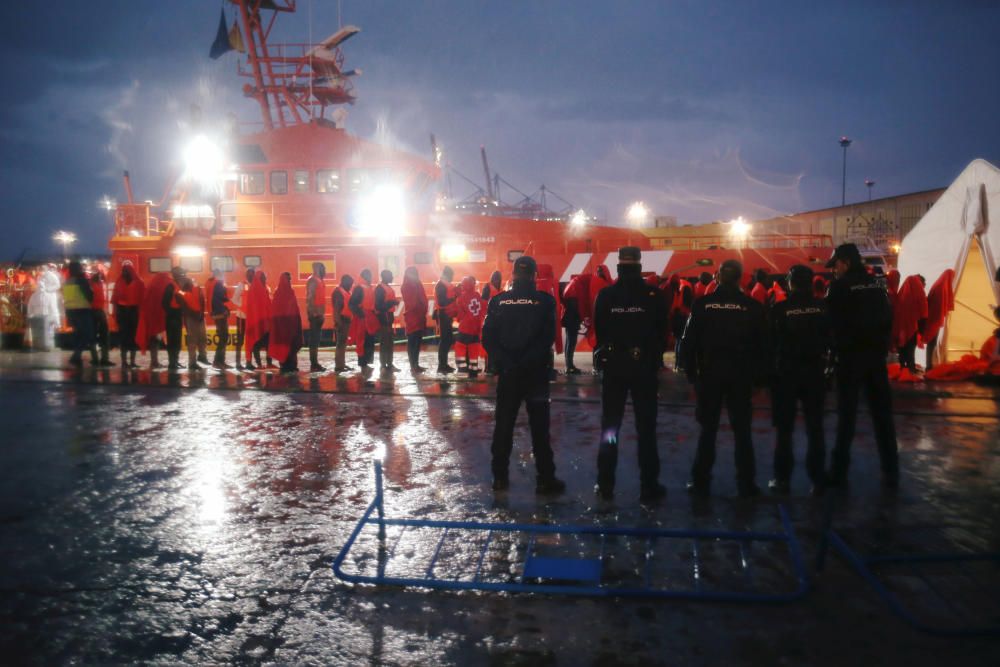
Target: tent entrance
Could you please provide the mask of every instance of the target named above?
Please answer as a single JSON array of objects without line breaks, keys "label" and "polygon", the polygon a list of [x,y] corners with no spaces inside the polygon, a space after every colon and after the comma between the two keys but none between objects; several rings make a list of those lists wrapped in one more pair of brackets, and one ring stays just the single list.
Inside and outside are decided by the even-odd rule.
[{"label": "tent entrance", "polygon": [[981,241],[978,236],[974,236],[969,240],[967,258],[962,267],[955,294],[955,307],[947,321],[946,330],[945,361],[956,361],[966,354],[977,355],[982,345],[998,326],[991,312],[996,300],[991,284],[992,276],[980,247]]}]

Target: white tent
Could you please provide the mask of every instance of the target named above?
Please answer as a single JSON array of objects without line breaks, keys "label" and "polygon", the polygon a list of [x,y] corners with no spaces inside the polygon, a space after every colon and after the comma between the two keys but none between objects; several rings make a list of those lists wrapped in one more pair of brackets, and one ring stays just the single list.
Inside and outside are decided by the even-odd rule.
[{"label": "white tent", "polygon": [[898,269],[903,279],[918,273],[925,277],[928,289],[946,269],[955,270],[955,308],[939,335],[938,352],[942,360],[954,360],[966,353],[977,353],[981,344],[990,336],[997,325],[992,314],[993,305],[1000,303],[1000,283],[994,282],[1000,251],[1000,169],[984,160],[977,159],[968,165],[903,240],[899,256]]}]

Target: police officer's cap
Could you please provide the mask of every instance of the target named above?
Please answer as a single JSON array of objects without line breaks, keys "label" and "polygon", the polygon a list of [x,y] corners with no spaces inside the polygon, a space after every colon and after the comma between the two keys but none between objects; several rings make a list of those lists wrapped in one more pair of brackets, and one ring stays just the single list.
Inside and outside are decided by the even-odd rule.
[{"label": "police officer's cap", "polygon": [[515,260],[513,267],[513,271],[516,276],[530,277],[535,275],[537,271],[537,263],[531,256],[521,256]]},{"label": "police officer's cap", "polygon": [[631,246],[620,247],[618,254],[618,264],[641,264],[641,250],[639,247]]},{"label": "police officer's cap", "polygon": [[792,289],[811,289],[814,276],[813,270],[807,266],[798,264],[791,267],[788,273],[788,281]]},{"label": "police officer's cap", "polygon": [[826,268],[832,268],[835,264],[837,260],[841,260],[851,265],[855,265],[860,264],[862,260],[860,252],[855,244],[851,243],[846,243],[838,246],[830,260],[825,264]]}]

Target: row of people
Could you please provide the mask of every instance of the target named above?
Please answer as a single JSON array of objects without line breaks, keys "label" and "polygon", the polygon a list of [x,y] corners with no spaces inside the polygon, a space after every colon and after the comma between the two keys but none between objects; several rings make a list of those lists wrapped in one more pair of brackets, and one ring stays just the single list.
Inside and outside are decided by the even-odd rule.
[{"label": "row of people", "polygon": [[[283,274],[273,298],[263,270],[248,268],[245,281],[227,288],[222,271],[215,271],[202,289],[179,267],[153,277],[148,290],[130,262],[125,262],[111,299],[121,332],[122,366],[134,368],[136,352],[149,349],[152,368],[159,368],[158,353],[161,335],[165,336],[169,370],[180,369],[181,334],[186,331],[189,355],[188,369],[195,370],[208,363],[205,315],[215,322],[217,345],[212,367],[228,369],[225,358],[231,313],[236,317],[236,370],[272,367],[275,359],[285,371],[297,370],[295,359],[302,336],[301,325],[292,324],[292,316],[299,313],[288,273]],[[397,371],[393,359],[395,312],[400,302],[392,285],[394,277],[391,271],[382,271],[378,285],[373,285],[370,269],[361,270],[358,282],[349,274],[342,275],[330,298],[336,339],[335,369],[338,373],[353,370],[346,362],[347,345],[355,343],[359,365],[364,369],[374,366],[375,345],[379,344],[379,365],[384,372]],[[497,271],[481,293],[476,290],[475,278],[467,277],[457,286],[450,286],[451,269],[446,267],[438,286],[447,290],[435,316],[441,329],[445,358],[452,342],[447,335],[457,320],[456,366],[475,377],[483,354],[480,339],[486,301],[500,289],[500,275]],[[419,373],[425,370],[418,362],[427,319],[428,301],[415,267],[408,268],[400,289],[405,308],[404,321],[411,372]],[[317,261],[306,284],[306,308],[311,372],[325,371],[318,358],[319,334],[326,316],[325,264]],[[445,365],[443,372],[453,372],[455,368]],[[266,352],[266,365],[260,358]]]},{"label": "row of people", "polygon": [[[798,403],[804,407],[808,444],[806,467],[815,494],[846,483],[861,389],[865,391],[874,426],[884,485],[894,489],[899,481],[898,453],[886,363],[893,314],[885,287],[865,270],[859,251],[852,243],[838,247],[828,265],[835,277],[824,300],[816,297],[813,270],[803,265],[794,266],[787,277],[791,292],[766,313],[763,305],[742,290],[743,267],[736,259],[724,262],[715,278],[716,288],[694,301],[679,344],[678,365],[695,387],[699,438],[687,490],[696,495],[709,494],[721,411],[725,405],[734,435],[738,493],[744,497],[758,494],[751,427],[753,387],[770,384],[776,440],[770,489],[787,494],[793,466],[792,433]],[[597,457],[596,492],[605,500],[614,496],[619,436],[627,399],[631,394],[637,432],[641,501],[650,502],[664,496],[656,438],[658,368],[667,340],[671,309],[662,292],[642,277],[640,248],[628,247],[619,250],[618,279],[600,289],[593,304],[594,360],[602,382],[601,434]],[[555,300],[535,287],[535,260],[524,256],[514,262],[514,287],[489,301],[483,341],[499,372],[492,452],[493,489],[500,492],[509,487],[508,470],[516,415],[523,402],[528,413],[539,492],[559,492],[566,486],[557,478],[549,434],[549,381]],[[838,415],[835,445],[827,468],[823,421],[827,372],[835,367]]]}]

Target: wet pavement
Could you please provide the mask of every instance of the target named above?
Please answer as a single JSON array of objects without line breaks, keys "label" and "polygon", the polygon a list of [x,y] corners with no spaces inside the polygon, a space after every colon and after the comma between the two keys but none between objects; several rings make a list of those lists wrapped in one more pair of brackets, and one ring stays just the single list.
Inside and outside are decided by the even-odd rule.
[{"label": "wet pavement", "polygon": [[[332,664],[933,664],[960,659],[963,664],[998,664],[1000,639],[939,639],[917,633],[898,619],[859,577],[834,555],[803,600],[780,606],[461,592],[351,585],[334,578],[329,566],[373,496],[372,457],[384,450],[387,513],[392,517],[773,531],[780,528],[775,498],[736,499],[729,430],[722,428],[712,498],[693,502],[683,491],[696,437],[691,390],[678,375],[663,373],[658,433],[668,498],[652,509],[639,506],[634,431],[630,412],[623,427],[616,501],[598,504],[592,491],[599,426],[599,384],[594,376],[559,377],[552,386],[552,433],[558,469],[569,491],[556,499],[536,497],[526,418],[519,416],[509,493],[496,498],[490,488],[489,453],[495,385],[491,379],[361,375],[250,373],[63,370],[65,354],[0,354],[0,554],[0,653],[8,663],[249,662]],[[863,414],[854,448],[851,488],[836,501],[835,525],[851,544],[864,551],[1000,551],[1000,392],[963,383],[899,388],[895,402],[904,481],[895,494],[881,490],[870,423]],[[815,555],[823,506],[808,496],[808,479],[797,464],[787,505],[807,559]],[[766,395],[757,395],[754,423],[759,484],[768,479],[772,439]],[[1000,570],[979,572],[984,587],[1000,599]],[[827,415],[828,442],[832,441],[833,413]],[[798,432],[796,454],[801,462],[804,444]],[[958,584],[947,594],[966,595]]]}]

